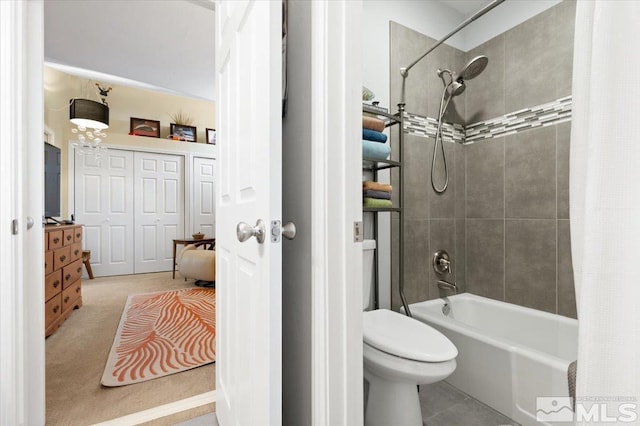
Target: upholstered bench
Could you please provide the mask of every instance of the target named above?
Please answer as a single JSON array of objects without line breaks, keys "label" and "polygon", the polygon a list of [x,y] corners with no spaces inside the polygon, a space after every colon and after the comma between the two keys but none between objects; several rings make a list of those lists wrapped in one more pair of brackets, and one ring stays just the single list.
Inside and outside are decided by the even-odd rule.
[{"label": "upholstered bench", "polygon": [[214,250],[209,250],[197,249],[197,247],[193,245],[186,245],[179,254],[177,261],[180,275],[186,278],[191,278],[202,281],[211,282],[215,282],[216,266],[216,256]]}]

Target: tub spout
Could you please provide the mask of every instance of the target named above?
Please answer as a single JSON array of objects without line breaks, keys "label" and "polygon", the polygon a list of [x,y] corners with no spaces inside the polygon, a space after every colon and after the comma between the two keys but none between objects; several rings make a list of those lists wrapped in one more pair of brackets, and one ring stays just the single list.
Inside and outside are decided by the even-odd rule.
[{"label": "tub spout", "polygon": [[456,294],[458,289],[456,284],[443,280],[437,280],[437,284],[439,289],[446,290],[453,290],[455,295]]}]

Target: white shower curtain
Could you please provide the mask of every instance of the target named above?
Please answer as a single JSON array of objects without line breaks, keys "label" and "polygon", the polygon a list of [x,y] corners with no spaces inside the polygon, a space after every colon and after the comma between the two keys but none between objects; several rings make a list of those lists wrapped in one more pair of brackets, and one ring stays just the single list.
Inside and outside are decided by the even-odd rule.
[{"label": "white shower curtain", "polygon": [[[623,410],[636,412],[637,419],[628,424],[640,424],[640,298],[640,1],[588,0],[577,3],[573,84],[573,116],[571,142],[570,188],[571,239],[579,325],[577,400],[579,406],[586,396],[602,398],[590,401],[607,410],[606,416],[620,418],[619,403],[630,404]],[[610,419],[598,424],[619,424]],[[633,416],[627,413],[624,418],[631,421]],[[595,419],[603,420],[601,411]],[[590,420],[579,424],[592,424]]]}]

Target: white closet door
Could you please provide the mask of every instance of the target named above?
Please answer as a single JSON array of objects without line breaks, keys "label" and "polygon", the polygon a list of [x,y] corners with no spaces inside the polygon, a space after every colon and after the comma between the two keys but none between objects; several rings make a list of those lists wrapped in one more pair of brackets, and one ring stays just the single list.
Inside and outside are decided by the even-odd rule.
[{"label": "white closet door", "polygon": [[184,157],[176,155],[157,154],[141,152],[136,152],[134,156],[135,200],[134,212],[135,230],[135,273],[170,271],[172,267],[173,256],[172,249],[172,239],[184,238]]},{"label": "white closet door", "polygon": [[195,157],[193,167],[192,200],[192,232],[202,232],[208,237],[215,237],[215,160],[210,158]]},{"label": "white closet door", "polygon": [[95,276],[121,275],[134,273],[133,208],[133,152],[109,149],[99,163],[91,157],[75,155],[75,208],[76,222],[85,226],[84,239],[84,248],[91,251],[91,259],[92,269]]}]

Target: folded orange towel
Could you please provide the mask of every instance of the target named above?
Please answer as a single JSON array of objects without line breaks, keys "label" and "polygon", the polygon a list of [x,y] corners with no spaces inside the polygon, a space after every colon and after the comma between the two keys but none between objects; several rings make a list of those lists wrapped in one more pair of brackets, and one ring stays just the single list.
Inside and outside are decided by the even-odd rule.
[{"label": "folded orange towel", "polygon": [[376,182],[370,181],[363,181],[363,189],[366,190],[372,190],[386,192],[391,192],[392,190],[392,186],[388,184],[384,184]]},{"label": "folded orange towel", "polygon": [[363,116],[363,128],[373,130],[380,132],[382,132],[385,128],[385,123],[381,120],[371,117],[367,116]]}]

